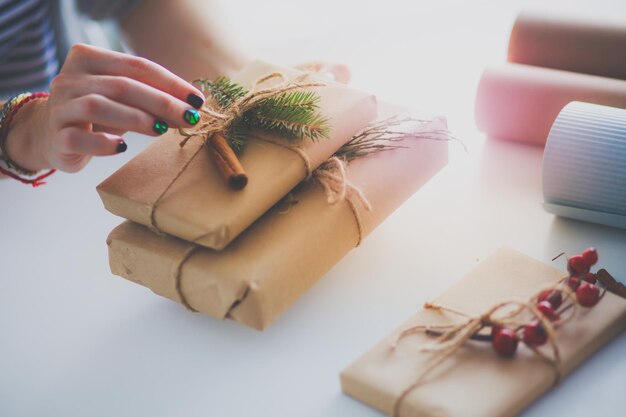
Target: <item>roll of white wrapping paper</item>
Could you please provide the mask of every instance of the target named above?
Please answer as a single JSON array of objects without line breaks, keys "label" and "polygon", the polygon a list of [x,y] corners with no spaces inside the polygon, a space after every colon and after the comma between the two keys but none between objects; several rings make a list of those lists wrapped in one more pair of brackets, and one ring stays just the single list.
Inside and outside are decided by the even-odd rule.
[{"label": "roll of white wrapping paper", "polygon": [[573,102],[563,108],[556,119],[550,131],[545,149],[543,164],[543,190],[546,210],[558,215],[617,227],[626,228],[626,110],[589,103]]}]

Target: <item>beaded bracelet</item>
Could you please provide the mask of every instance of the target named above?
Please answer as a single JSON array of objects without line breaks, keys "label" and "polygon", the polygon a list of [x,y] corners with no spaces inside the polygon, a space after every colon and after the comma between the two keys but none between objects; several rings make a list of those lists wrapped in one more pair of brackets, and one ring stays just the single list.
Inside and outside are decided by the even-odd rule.
[{"label": "beaded bracelet", "polygon": [[33,93],[27,92],[16,95],[6,102],[2,108],[0,115],[0,161],[4,163],[5,167],[0,166],[0,173],[4,174],[25,184],[29,184],[35,187],[45,184],[43,179],[53,174],[56,170],[51,169],[40,175],[36,175],[40,172],[28,170],[22,167],[10,158],[6,150],[6,143],[11,124],[15,116],[22,107],[29,102],[34,100],[47,98],[49,94],[45,92],[39,92]]}]

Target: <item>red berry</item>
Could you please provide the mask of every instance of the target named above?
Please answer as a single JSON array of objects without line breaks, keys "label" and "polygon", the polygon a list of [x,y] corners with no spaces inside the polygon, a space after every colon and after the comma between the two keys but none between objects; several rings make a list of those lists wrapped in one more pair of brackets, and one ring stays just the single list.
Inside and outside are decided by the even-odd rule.
[{"label": "red berry", "polygon": [[570,257],[568,261],[567,268],[571,275],[576,275],[576,276],[584,274],[589,271],[589,266],[584,259],[582,255],[575,255]]},{"label": "red berry", "polygon": [[546,301],[550,303],[553,309],[557,309],[561,306],[562,302],[562,295],[560,291],[554,290],[545,290],[541,292],[538,296],[538,301]]},{"label": "red berry", "polygon": [[576,294],[577,300],[580,305],[584,307],[593,307],[598,303],[600,294],[600,289],[596,285],[588,283],[583,283],[576,289]]},{"label": "red berry", "polygon": [[538,321],[534,321],[529,324],[524,326],[523,339],[526,344],[536,346],[540,346],[546,343],[547,339],[547,333],[543,326]]},{"label": "red berry", "polygon": [[595,274],[590,272],[588,272],[583,278],[583,280],[590,283],[595,284],[597,279]]},{"label": "red berry", "polygon": [[551,321],[555,321],[559,319],[559,315],[548,301],[541,301],[536,304],[536,307],[542,315],[546,317],[547,319]]},{"label": "red berry", "polygon": [[571,278],[568,278],[567,284],[571,289],[575,291],[579,285],[580,280],[578,278],[574,277],[569,277]]},{"label": "red berry", "polygon": [[506,357],[510,357],[514,355],[516,351],[518,345],[519,339],[517,335],[514,331],[505,328],[501,328],[496,334],[492,341],[492,345],[495,351],[500,355]]},{"label": "red berry", "polygon": [[598,256],[597,252],[595,248],[589,248],[584,251],[583,251],[581,255],[587,266],[590,267],[596,264],[598,260]]}]

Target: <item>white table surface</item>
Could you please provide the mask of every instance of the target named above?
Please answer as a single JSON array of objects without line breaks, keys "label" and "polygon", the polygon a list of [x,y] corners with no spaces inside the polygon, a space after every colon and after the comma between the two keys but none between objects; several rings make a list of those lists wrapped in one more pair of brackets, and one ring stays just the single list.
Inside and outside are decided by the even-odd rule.
[{"label": "white table surface", "polygon": [[[552,217],[541,209],[540,173],[542,149],[487,139],[473,125],[473,98],[483,66],[505,60],[508,32],[517,13],[524,6],[540,6],[546,1],[353,1],[219,1],[232,29],[253,55],[286,64],[318,59],[345,62],[353,68],[355,86],[378,93],[383,100],[447,116],[452,130],[467,143],[469,154],[452,145],[450,165],[417,193],[266,331],[259,333],[229,321],[221,322],[185,309],[109,272],[105,237],[120,220],[104,210],[94,187],[150,141],[144,137],[128,137],[129,151],[123,156],[97,159],[78,175],[56,174],[44,188],[32,189],[10,181],[0,181],[0,417],[71,416],[285,416],[380,416],[378,412],[341,394],[338,373],[350,363],[499,246],[507,245],[547,262],[560,251],[574,253],[594,244],[599,250],[602,265],[623,280],[626,276],[626,231]],[[621,335],[524,412],[523,416],[558,416],[623,415],[626,386],[626,334]],[[621,0],[551,1],[551,8],[591,10],[626,17],[626,4]]]}]

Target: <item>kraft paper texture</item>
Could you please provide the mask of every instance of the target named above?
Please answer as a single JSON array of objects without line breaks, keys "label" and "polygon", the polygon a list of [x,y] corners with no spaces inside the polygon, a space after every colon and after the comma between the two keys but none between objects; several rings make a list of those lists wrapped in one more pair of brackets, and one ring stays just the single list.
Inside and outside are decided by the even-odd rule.
[{"label": "kraft paper texture", "polygon": [[[510,359],[501,358],[492,349],[489,342],[469,342],[451,356],[403,400],[399,412],[399,416],[442,417],[512,417],[553,386],[555,377],[552,367],[540,359],[521,343],[515,356]],[[389,349],[392,342],[402,330],[417,324],[425,325],[458,323],[459,316],[428,310],[422,310],[341,373],[342,388],[345,393],[391,416],[396,398],[417,379],[432,356],[419,350],[432,339],[422,334],[411,335],[399,342],[395,350]],[[555,283],[567,274],[508,248],[502,248],[481,263],[467,275],[447,290],[434,303],[477,316],[498,302],[515,299],[526,302],[540,290]],[[590,309],[579,309],[575,318],[557,330],[557,341],[562,357],[561,371],[564,377],[585,359],[626,328],[626,300],[608,292],[598,305]]]},{"label": "kraft paper texture", "polygon": [[[181,289],[192,308],[219,319],[229,318],[259,330],[268,326],[357,244],[358,232],[354,215],[346,201],[330,205],[321,187],[315,184],[308,184],[298,188],[293,194],[292,203],[281,202],[259,219],[226,248],[220,252],[202,247],[197,247],[181,268]],[[358,202],[354,203],[361,216],[364,236],[370,232],[447,163],[447,140],[408,139],[400,143],[407,148],[380,153],[352,161],[348,167],[348,180],[361,189],[373,208],[368,212]],[[126,221],[112,231],[108,239],[110,265],[112,272],[149,288],[156,293],[177,302],[181,301],[175,288],[175,271],[181,260],[194,244],[169,236],[157,235],[146,227]],[[438,117],[420,128],[426,131],[447,129],[445,119]]]},{"label": "kraft paper texture", "polygon": [[[306,176],[305,162],[297,153],[281,146],[252,137],[239,157],[249,177],[248,187],[239,191],[230,189],[215,167],[208,150],[199,154],[158,204],[155,214],[156,225],[160,231],[215,249],[223,248],[278,201]],[[193,137],[182,150],[178,145],[182,138],[176,131],[171,131],[134,158],[99,185],[97,189],[106,209],[117,215],[144,225],[151,226],[150,209],[156,199],[184,164],[203,142],[201,138]],[[316,141],[306,140],[297,143],[310,159],[312,169],[316,168],[376,116],[376,102],[373,96],[318,77],[316,81],[324,82],[327,86],[314,88],[320,97],[320,111],[330,119],[330,138]],[[274,72],[281,72],[291,77],[302,74],[296,70],[255,62],[232,79],[248,87],[261,77]]]}]

